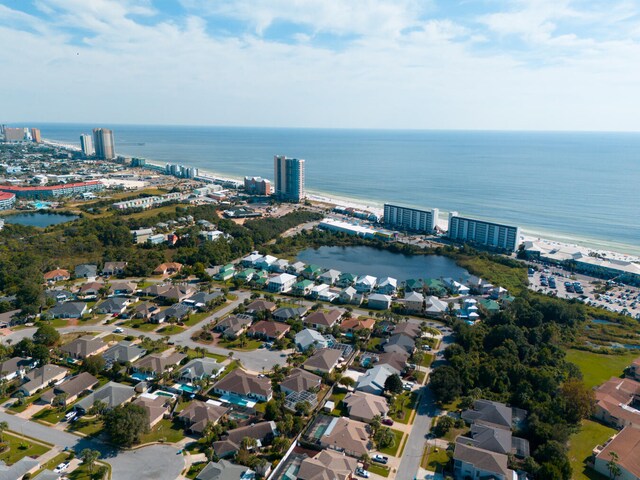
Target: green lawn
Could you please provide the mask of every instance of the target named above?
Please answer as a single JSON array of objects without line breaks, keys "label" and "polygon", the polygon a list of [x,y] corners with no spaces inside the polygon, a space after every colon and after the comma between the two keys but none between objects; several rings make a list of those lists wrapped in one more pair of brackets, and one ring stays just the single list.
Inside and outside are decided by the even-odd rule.
[{"label": "green lawn", "polygon": [[379,451],[384,454],[392,456],[398,456],[397,454],[401,446],[402,440],[404,433],[401,431],[393,429],[390,429],[393,433],[395,437],[395,441],[393,446],[381,449]]},{"label": "green lawn", "polygon": [[230,341],[228,340],[220,340],[217,345],[223,348],[232,349],[240,351],[252,351],[257,349],[264,343],[263,340],[249,339],[246,340],[244,346],[240,346],[241,344],[240,339]]},{"label": "green lawn", "polygon": [[204,468],[207,464],[207,462],[199,462],[191,465],[189,470],[186,476],[190,479],[195,479],[197,476]]},{"label": "green lawn", "polygon": [[62,420],[67,412],[71,409],[70,408],[61,410],[57,408],[44,408],[30,418],[34,420],[47,422],[51,424],[56,424]]},{"label": "green lawn", "polygon": [[[216,361],[220,363],[226,360],[228,357],[224,355],[216,354],[207,351],[205,354],[206,357],[215,359]],[[187,353],[188,359],[190,360],[196,358],[201,358],[199,353],[197,354],[194,349],[190,348]]]},{"label": "green lawn", "polygon": [[434,359],[434,355],[430,353],[424,353],[424,355],[423,359],[420,364],[420,366],[427,368],[431,365]]},{"label": "green lawn", "polygon": [[113,341],[118,342],[124,339],[126,335],[121,335],[112,333],[100,338],[102,339],[101,340],[106,343]]},{"label": "green lawn", "polygon": [[183,328],[177,325],[171,324],[169,324],[159,329],[156,333],[164,335],[172,335],[180,333],[185,330]]},{"label": "green lawn", "polygon": [[43,393],[44,393],[49,389],[45,389],[29,397],[24,397],[21,405],[18,405],[17,401],[12,404],[9,408],[11,411],[18,413],[25,411],[29,406],[39,400]]},{"label": "green lawn", "polygon": [[365,350],[373,352],[377,352],[378,350],[376,347],[381,343],[382,339],[378,337],[371,337],[368,341],[366,345]]},{"label": "green lawn", "polygon": [[336,393],[334,392],[329,398],[329,400],[334,402],[335,408],[331,411],[331,415],[336,416],[348,416],[348,413],[342,401],[346,395],[346,392],[342,392]]},{"label": "green lawn", "polygon": [[229,363],[217,378],[219,380],[221,379],[240,365],[237,360],[234,360]]},{"label": "green lawn", "polygon": [[617,431],[613,429],[590,420],[583,420],[581,428],[579,432],[571,436],[569,442],[569,450],[568,455],[573,471],[572,480],[604,480],[607,478],[585,466],[585,461],[591,454],[594,447],[601,445],[613,435]]},{"label": "green lawn", "polygon": [[[96,463],[93,468],[93,473],[89,473],[88,467],[82,464],[76,469],[72,472],[68,474],[69,480],[93,480],[97,478],[97,474],[99,470],[102,466],[109,468],[109,466],[105,464]],[[110,474],[109,476],[106,478],[110,478]]]},{"label": "green lawn", "polygon": [[104,425],[103,421],[96,417],[90,419],[82,418],[70,424],[69,429],[72,432],[80,433],[88,436],[92,436],[98,434],[102,429]]},{"label": "green lawn", "polygon": [[145,332],[153,331],[159,326],[156,324],[147,322],[143,319],[133,319],[124,323],[123,326],[135,329]]},{"label": "green lawn", "polygon": [[390,472],[388,467],[370,463],[367,469],[370,472],[384,477],[388,477]]},{"label": "green lawn", "polygon": [[32,441],[20,438],[19,438],[6,432],[3,435],[3,441],[8,444],[9,448],[8,450],[0,454],[0,460],[5,462],[7,465],[11,465],[23,458],[27,456],[34,457],[38,457],[49,451],[49,447],[32,442]]},{"label": "green lawn", "polygon": [[58,464],[68,460],[69,453],[60,453],[39,468],[33,476],[34,478],[40,473],[45,470],[53,470]]},{"label": "green lawn", "polygon": [[[394,413],[392,417],[394,420],[404,424],[408,424],[417,398],[417,393],[413,392],[404,392],[396,396],[394,402],[394,411],[399,413]],[[402,403],[402,415],[400,415],[400,407]]]},{"label": "green lawn", "polygon": [[169,419],[163,419],[155,425],[148,434],[143,435],[141,439],[142,444],[154,442],[159,442],[176,443],[184,438],[184,432],[182,426],[177,422],[173,422]]},{"label": "green lawn", "polygon": [[583,375],[585,384],[589,387],[593,387],[599,385],[613,377],[618,377],[622,375],[624,370],[638,355],[638,351],[615,355],[599,354],[581,350],[569,349],[565,358],[579,367]]},{"label": "green lawn", "polygon": [[449,457],[447,454],[446,449],[434,447],[427,444],[428,453],[423,460],[423,467],[431,471],[436,472],[442,473],[443,469],[445,468],[449,461]]}]

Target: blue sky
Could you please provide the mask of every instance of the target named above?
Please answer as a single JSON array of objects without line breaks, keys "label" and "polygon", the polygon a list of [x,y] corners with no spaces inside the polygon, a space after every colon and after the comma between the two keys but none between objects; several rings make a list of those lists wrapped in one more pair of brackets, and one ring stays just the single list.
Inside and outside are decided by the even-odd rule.
[{"label": "blue sky", "polygon": [[0,65],[4,66],[0,82],[3,94],[0,122],[40,121],[369,128],[567,130],[640,130],[640,1],[634,0],[323,0],[0,0]]}]

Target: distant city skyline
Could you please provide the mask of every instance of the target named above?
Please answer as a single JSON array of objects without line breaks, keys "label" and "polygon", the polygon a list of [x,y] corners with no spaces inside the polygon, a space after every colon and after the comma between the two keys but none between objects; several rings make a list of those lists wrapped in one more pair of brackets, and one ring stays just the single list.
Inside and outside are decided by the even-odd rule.
[{"label": "distant city skyline", "polygon": [[640,91],[640,68],[634,59],[640,58],[640,3],[626,0],[476,0],[355,0],[349,3],[336,0],[280,0],[258,4],[249,1],[159,0],[0,0],[0,61],[6,74],[0,83],[3,100],[0,123],[42,122],[89,123],[100,125],[135,124],[394,129],[640,131]]}]

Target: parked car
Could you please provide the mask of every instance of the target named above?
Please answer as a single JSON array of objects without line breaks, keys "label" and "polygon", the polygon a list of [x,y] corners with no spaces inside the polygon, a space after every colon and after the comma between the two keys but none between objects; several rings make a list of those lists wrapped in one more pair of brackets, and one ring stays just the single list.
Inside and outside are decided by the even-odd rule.
[{"label": "parked car", "polygon": [[114,329],[114,333],[122,333],[124,332],[123,328],[119,327],[118,327]]},{"label": "parked car", "polygon": [[56,468],[54,469],[54,473],[61,473],[65,471],[69,466],[69,462],[64,462],[59,464],[58,464]]},{"label": "parked car", "polygon": [[388,418],[383,418],[381,422],[382,424],[387,426],[391,426],[395,423],[394,422],[392,419]]},{"label": "parked car", "polygon": [[375,454],[372,458],[372,461],[383,464],[387,464],[388,462],[388,458],[387,456],[383,456],[379,454]]},{"label": "parked car", "polygon": [[369,472],[361,467],[358,467],[356,470],[355,474],[364,478],[369,478],[370,476]]}]

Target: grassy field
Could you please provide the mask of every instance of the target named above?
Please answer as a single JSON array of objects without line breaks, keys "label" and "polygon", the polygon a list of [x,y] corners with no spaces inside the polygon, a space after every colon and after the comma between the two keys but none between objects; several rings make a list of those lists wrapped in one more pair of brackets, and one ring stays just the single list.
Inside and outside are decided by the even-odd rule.
[{"label": "grassy field", "polygon": [[239,339],[230,341],[228,340],[222,340],[218,341],[218,346],[225,348],[232,349],[240,351],[252,351],[258,349],[263,342],[262,340],[251,339],[247,339],[243,347]]},{"label": "grassy field", "polygon": [[103,421],[97,418],[93,418],[89,419],[82,418],[72,423],[71,422],[69,429],[71,432],[83,434],[87,436],[92,436],[98,434],[102,429],[104,425]]},{"label": "grassy field", "polygon": [[640,355],[640,352],[630,352],[625,354],[613,355],[600,354],[572,349],[568,349],[566,359],[579,367],[583,375],[585,384],[589,387],[593,387],[599,385],[612,377],[618,377],[622,375],[625,368],[636,358]]},{"label": "grassy field", "polygon": [[569,458],[573,471],[572,480],[605,480],[605,477],[585,466],[585,461],[591,454],[594,447],[602,444],[617,431],[593,421],[587,420],[583,420],[581,431],[571,436],[569,443]]},{"label": "grassy field", "polygon": [[159,326],[156,324],[147,322],[142,319],[133,319],[124,323],[124,326],[131,328],[137,329],[143,332],[147,332],[154,331]]},{"label": "grassy field", "polygon": [[413,408],[414,408],[417,395],[415,392],[406,392],[406,391],[401,394],[397,395],[394,401],[394,411],[399,412],[402,403],[402,416],[399,415],[399,413],[395,413],[392,417],[394,420],[404,424],[408,424],[410,419]]},{"label": "grassy field", "polygon": [[148,434],[142,436],[141,441],[142,444],[153,442],[159,442],[176,443],[184,438],[184,432],[182,426],[175,422],[175,423],[168,419],[163,419],[155,425]]},{"label": "grassy field", "polygon": [[395,441],[393,446],[385,448],[379,450],[381,453],[392,456],[396,457],[401,446],[402,440],[404,433],[398,430],[391,429],[395,437]]},{"label": "grassy field", "polygon": [[26,439],[19,438],[6,432],[3,435],[3,441],[8,444],[8,450],[0,454],[0,460],[5,462],[7,465],[11,465],[15,463],[26,456],[37,457],[41,456],[49,450],[49,447],[35,443]]},{"label": "grassy field", "polygon": [[126,215],[126,218],[131,219],[136,219],[153,217],[159,214],[164,213],[174,213],[176,209],[177,205],[170,205],[145,210],[144,211]]},{"label": "grassy field", "polygon": [[437,448],[429,445],[427,445],[425,453],[423,457],[422,463],[422,467],[428,470],[441,473],[448,463],[449,462],[449,458],[445,449],[441,448]]},{"label": "grassy field", "polygon": [[455,257],[456,263],[470,271],[473,274],[483,278],[495,285],[498,285],[508,289],[511,294],[517,294],[527,287],[527,270],[525,266],[517,268],[513,268],[480,256],[465,256],[459,255]]},{"label": "grassy field", "polygon": [[51,408],[44,408],[34,415],[32,417],[33,420],[47,422],[51,424],[56,424],[62,420],[67,412],[71,409],[69,408],[65,409]]},{"label": "grassy field", "polygon": [[380,475],[384,477],[388,477],[390,472],[388,468],[388,467],[383,466],[375,464],[369,464],[368,471],[375,474]]},{"label": "grassy field", "polygon": [[185,330],[183,328],[177,325],[173,325],[171,324],[165,326],[161,328],[157,331],[158,334],[167,335],[174,335],[180,333]]},{"label": "grassy field", "polygon": [[[206,357],[215,359],[216,361],[220,363],[226,360],[228,357],[224,355],[216,354],[207,351],[205,354]],[[190,348],[187,353],[189,360],[196,358],[201,358],[200,355],[195,352],[195,350]]]}]

